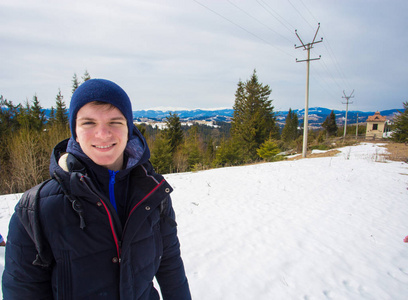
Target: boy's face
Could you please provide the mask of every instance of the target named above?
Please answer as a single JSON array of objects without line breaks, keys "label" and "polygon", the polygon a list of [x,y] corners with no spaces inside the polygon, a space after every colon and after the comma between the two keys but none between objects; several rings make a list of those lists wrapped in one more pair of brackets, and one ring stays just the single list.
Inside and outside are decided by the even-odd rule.
[{"label": "boy's face", "polygon": [[128,138],[128,128],[126,119],[119,109],[113,106],[108,105],[96,105],[92,102],[85,105],[78,111],[76,119],[76,140],[80,145],[84,153],[97,164],[114,171],[117,171],[123,168],[124,152]]}]

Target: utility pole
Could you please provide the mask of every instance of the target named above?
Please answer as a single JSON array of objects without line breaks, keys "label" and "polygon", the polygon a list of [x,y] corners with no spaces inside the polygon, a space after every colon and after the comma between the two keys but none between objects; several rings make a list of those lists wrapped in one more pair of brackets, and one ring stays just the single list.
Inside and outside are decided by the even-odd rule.
[{"label": "utility pole", "polygon": [[356,139],[358,139],[358,113],[357,113],[356,128]]},{"label": "utility pole", "polygon": [[346,112],[345,117],[344,134],[343,139],[345,139],[346,135],[347,124],[348,108],[348,104],[352,104],[354,102],[349,102],[349,99],[355,97],[351,95],[354,93],[354,89],[351,94],[349,95],[351,96],[346,96],[345,92],[343,90],[344,97],[341,97],[346,99],[346,103],[342,103],[345,104],[346,104]]},{"label": "utility pole", "polygon": [[303,42],[297,33],[297,30],[295,30],[295,33],[302,45],[297,47],[295,43],[295,49],[301,48],[303,47],[307,52],[307,59],[305,60],[300,60],[296,59],[296,62],[307,62],[307,67],[306,86],[305,107],[304,118],[304,122],[303,127],[304,125],[303,142],[302,157],[305,158],[306,156],[307,150],[308,128],[308,118],[309,96],[309,81],[310,65],[310,61],[314,60],[318,60],[322,57],[320,55],[319,58],[315,58],[311,59],[310,56],[310,49],[314,47],[313,46],[314,44],[319,43],[323,41],[322,37],[320,41],[315,41],[318,32],[320,27],[320,23],[318,23],[318,27],[312,42],[310,43],[304,44]]}]

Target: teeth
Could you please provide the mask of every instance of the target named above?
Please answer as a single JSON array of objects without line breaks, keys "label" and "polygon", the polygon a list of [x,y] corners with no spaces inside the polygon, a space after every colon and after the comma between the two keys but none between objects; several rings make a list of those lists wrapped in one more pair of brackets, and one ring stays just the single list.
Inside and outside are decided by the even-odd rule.
[{"label": "teeth", "polygon": [[109,148],[113,145],[110,145],[106,146],[94,146],[97,148],[104,149]]}]

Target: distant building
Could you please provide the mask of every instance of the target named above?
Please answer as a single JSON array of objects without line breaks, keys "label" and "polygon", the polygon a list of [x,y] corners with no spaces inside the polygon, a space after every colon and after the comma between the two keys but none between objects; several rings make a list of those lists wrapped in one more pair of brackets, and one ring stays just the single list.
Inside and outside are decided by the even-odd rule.
[{"label": "distant building", "polygon": [[389,131],[387,120],[385,116],[381,116],[379,111],[378,111],[372,116],[368,116],[367,120],[366,135],[366,139],[374,139],[383,138],[385,134]]}]

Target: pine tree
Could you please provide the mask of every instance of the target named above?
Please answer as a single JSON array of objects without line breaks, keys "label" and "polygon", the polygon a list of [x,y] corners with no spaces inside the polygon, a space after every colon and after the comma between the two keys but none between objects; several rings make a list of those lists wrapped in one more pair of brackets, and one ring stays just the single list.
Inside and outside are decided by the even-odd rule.
[{"label": "pine tree", "polygon": [[183,142],[183,138],[184,136],[183,132],[181,128],[181,124],[179,116],[175,113],[170,113],[168,117],[165,118],[165,120],[167,127],[165,131],[165,135],[166,137],[170,142],[171,148],[171,152],[174,153],[179,145]]},{"label": "pine tree", "polygon": [[271,91],[269,86],[258,82],[258,78],[255,69],[250,79],[245,82],[239,81],[237,90],[235,96],[234,112],[231,124],[231,133],[232,137],[242,150],[241,161],[251,161],[257,158],[256,150],[263,142],[271,137],[279,137],[279,129],[277,125],[273,110],[272,102],[269,98]]},{"label": "pine tree", "polygon": [[48,127],[46,128],[52,127],[55,122],[55,108],[52,106],[51,105],[50,113],[46,126]]},{"label": "pine tree", "polygon": [[337,133],[338,128],[336,122],[336,117],[333,110],[332,109],[331,113],[322,124],[322,126],[326,131],[328,136],[335,136]]},{"label": "pine tree", "polygon": [[56,97],[56,104],[55,119],[55,123],[59,125],[66,126],[68,125],[68,112],[64,101],[63,100],[63,94],[62,96],[61,91],[59,88],[59,91]]},{"label": "pine tree", "polygon": [[85,72],[83,76],[82,77],[83,82],[87,81],[87,80],[91,79],[91,77],[87,70],[85,70]]},{"label": "pine tree", "polygon": [[19,128],[23,128],[27,130],[31,128],[31,121],[32,123],[31,116],[31,112],[30,114],[31,108],[29,103],[27,99],[24,107],[21,103],[16,107],[18,108],[16,116],[16,118],[19,124]]},{"label": "pine tree", "polygon": [[395,119],[394,120],[394,129],[392,135],[392,139],[397,142],[408,142],[408,101],[403,103],[404,109],[405,110],[398,115],[397,115]]},{"label": "pine tree", "polygon": [[[3,149],[0,152],[0,169],[4,168],[9,158],[9,151],[4,151],[8,146],[9,139],[12,135],[18,131],[20,126],[18,122],[17,117],[19,113],[19,106],[13,105],[12,101],[9,101],[1,95],[0,98],[0,149]],[[0,178],[3,176],[0,174]]]},{"label": "pine tree", "polygon": [[257,154],[263,159],[270,161],[278,160],[277,155],[278,154],[280,153],[280,150],[276,142],[272,140],[266,140],[257,150]]},{"label": "pine tree", "polygon": [[218,147],[216,151],[215,158],[213,162],[213,166],[216,167],[222,167],[234,165],[238,165],[240,162],[240,149],[239,145],[236,144],[233,139],[223,139]]},{"label": "pine tree", "polygon": [[33,97],[33,104],[30,111],[31,117],[31,121],[30,119],[31,124],[31,128],[32,128],[37,131],[41,131],[44,127],[44,125],[46,121],[45,113],[41,106],[37,96],[36,93]]},{"label": "pine tree", "polygon": [[208,140],[207,145],[205,153],[205,163],[210,166],[215,157],[215,151],[214,142],[212,137],[210,137],[209,142]]},{"label": "pine tree", "polygon": [[171,150],[171,144],[169,139],[163,134],[159,134],[156,138],[152,148],[152,154],[151,161],[153,166],[158,173],[167,173],[171,172],[172,166],[173,156]]},{"label": "pine tree", "polygon": [[72,95],[79,86],[79,83],[78,78],[76,73],[75,72],[72,80]]},{"label": "pine tree", "polygon": [[282,133],[281,137],[284,142],[289,143],[297,139],[298,135],[298,118],[297,114],[290,109],[289,110],[289,111],[285,121],[285,125],[282,131]]},{"label": "pine tree", "polygon": [[202,160],[202,156],[200,152],[200,144],[198,134],[198,127],[199,126],[195,125],[188,130],[188,137],[184,146],[184,150],[186,151],[187,156],[188,170],[194,170],[196,165],[198,165]]},{"label": "pine tree", "polygon": [[1,95],[0,98],[0,134],[4,133],[11,130],[15,130],[18,128],[18,124],[16,118],[18,107],[13,105],[12,101],[9,101],[6,99]]}]

